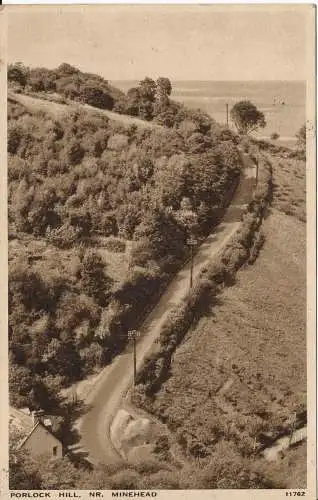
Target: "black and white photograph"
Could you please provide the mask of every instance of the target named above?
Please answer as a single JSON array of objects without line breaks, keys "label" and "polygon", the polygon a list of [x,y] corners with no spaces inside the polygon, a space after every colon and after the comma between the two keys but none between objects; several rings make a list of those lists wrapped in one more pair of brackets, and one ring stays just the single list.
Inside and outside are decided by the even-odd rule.
[{"label": "black and white photograph", "polygon": [[193,489],[204,499],[222,490],[248,490],[244,498],[258,498],[259,491],[282,490],[276,498],[298,495],[314,500],[315,452],[308,444],[309,436],[314,439],[315,401],[308,387],[315,382],[315,336],[313,295],[316,257],[308,258],[310,231],[314,231],[315,157],[308,152],[315,135],[314,27],[316,6],[308,4],[168,5],[6,5],[7,41],[1,68],[6,74],[7,171],[8,285],[8,338],[9,446],[8,479],[11,498],[22,498],[16,491],[49,491],[94,492],[88,498],[102,498],[107,490],[114,496],[154,496],[167,500],[175,489],[186,499]]}]

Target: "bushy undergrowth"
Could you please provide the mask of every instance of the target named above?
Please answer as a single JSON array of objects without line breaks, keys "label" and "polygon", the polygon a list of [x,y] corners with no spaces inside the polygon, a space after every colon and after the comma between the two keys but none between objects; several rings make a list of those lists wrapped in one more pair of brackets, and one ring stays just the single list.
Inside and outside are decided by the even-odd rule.
[{"label": "bushy undergrowth", "polygon": [[126,243],[125,241],[115,237],[109,237],[108,239],[104,241],[103,246],[103,247],[112,252],[117,253],[124,253],[126,249]]},{"label": "bushy undergrowth", "polygon": [[255,235],[253,245],[250,251],[250,255],[248,260],[249,264],[253,264],[257,258],[261,249],[263,246],[265,242],[265,236],[262,230],[260,229]]},{"label": "bushy undergrowth", "polygon": [[94,470],[76,468],[66,456],[61,460],[40,460],[32,459],[27,453],[13,452],[10,471],[10,490],[21,489],[21,485],[26,490],[30,489],[59,490],[64,489],[97,490],[112,490],[191,489],[268,488],[283,487],[283,484],[275,483],[267,479],[259,468],[254,467],[233,450],[226,458],[221,444],[215,451],[209,462],[204,464],[197,463],[190,466],[178,467],[162,460],[138,461],[123,464],[95,466]]},{"label": "bushy undergrowth", "polygon": [[56,69],[38,68],[30,68],[20,63],[8,65],[8,79],[9,85],[13,86],[15,90],[22,90],[25,92],[46,93],[52,96],[53,92],[57,95],[56,99],[60,96],[66,99],[78,100],[96,107],[106,109],[112,109],[116,100],[123,98],[125,94],[109,84],[107,80],[95,74],[87,73],[82,72],[69,64],[63,63]]}]

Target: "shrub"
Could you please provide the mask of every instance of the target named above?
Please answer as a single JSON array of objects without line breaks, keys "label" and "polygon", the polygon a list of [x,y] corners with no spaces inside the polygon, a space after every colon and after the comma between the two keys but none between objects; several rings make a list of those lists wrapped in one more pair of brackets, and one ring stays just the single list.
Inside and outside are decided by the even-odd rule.
[{"label": "shrub", "polygon": [[147,477],[142,481],[142,487],[146,489],[179,489],[179,482],[175,471],[160,471]]},{"label": "shrub", "polygon": [[249,264],[253,264],[257,258],[261,249],[263,246],[265,242],[265,237],[264,233],[261,229],[255,234],[254,238],[253,245],[250,251],[250,255],[248,261]]},{"label": "shrub", "polygon": [[134,471],[127,469],[129,470],[125,470],[118,472],[111,477],[110,480],[111,485],[111,489],[137,489],[139,485],[140,481],[140,477],[138,473]]},{"label": "shrub", "polygon": [[114,99],[110,95],[106,93],[101,89],[97,87],[89,86],[84,86],[81,90],[80,97],[83,102],[95,107],[105,109],[112,109],[114,104]]},{"label": "shrub", "polygon": [[64,162],[68,165],[75,165],[80,163],[84,156],[85,152],[81,145],[76,139],[72,139],[71,141],[67,142],[63,152],[62,153],[61,158],[62,162]]},{"label": "shrub", "polygon": [[23,134],[22,128],[17,125],[12,125],[12,123],[9,123],[8,130],[8,134],[7,145],[8,153],[15,154],[16,154],[20,144]]},{"label": "shrub", "polygon": [[71,247],[75,244],[79,237],[79,229],[67,223],[59,227],[54,229],[48,228],[46,232],[46,239],[57,247],[62,249],[66,249]]},{"label": "shrub", "polygon": [[296,135],[297,141],[297,147],[305,151],[306,147],[306,132],[307,134],[306,128],[306,124],[304,124],[299,130]]},{"label": "shrub", "polygon": [[100,344],[94,342],[85,348],[80,351],[80,356],[84,364],[85,368],[89,371],[94,368],[96,367],[100,367],[103,365],[104,357],[103,353],[103,349]]},{"label": "shrub", "polygon": [[82,288],[87,295],[94,298],[97,303],[101,306],[105,306],[106,304],[113,281],[106,273],[106,267],[102,260],[101,256],[97,253],[93,251],[87,251],[81,261],[79,272]]},{"label": "shrub", "polygon": [[105,242],[104,240],[103,246],[108,250],[115,253],[124,253],[126,249],[126,243],[124,240],[117,238],[113,237],[109,237]]},{"label": "shrub", "polygon": [[275,140],[279,139],[280,135],[276,132],[275,132],[271,134],[270,138],[271,140]]},{"label": "shrub", "polygon": [[7,75],[8,81],[9,82],[14,82],[19,84],[23,87],[26,85],[28,76],[28,69],[24,65],[20,63],[15,63],[17,64],[12,64],[8,65]]},{"label": "shrub", "polygon": [[119,151],[120,151],[127,147],[128,143],[128,136],[127,136],[123,134],[115,134],[109,138],[108,143],[108,148],[112,150]]}]

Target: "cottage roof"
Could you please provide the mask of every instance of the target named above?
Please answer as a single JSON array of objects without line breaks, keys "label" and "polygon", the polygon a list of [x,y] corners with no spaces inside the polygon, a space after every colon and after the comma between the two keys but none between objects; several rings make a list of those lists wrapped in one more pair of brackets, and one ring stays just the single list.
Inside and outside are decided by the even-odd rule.
[{"label": "cottage roof", "polygon": [[24,412],[19,409],[10,406],[9,411],[9,423],[20,430],[23,434],[29,434],[33,428],[33,426],[34,428],[32,415]]},{"label": "cottage roof", "polygon": [[31,430],[18,445],[18,448],[21,448],[33,433],[38,426],[42,424],[38,421],[36,424]]},{"label": "cottage roof", "polygon": [[56,442],[60,443],[60,441],[43,425],[39,420],[34,427],[32,429],[18,445],[18,447],[19,449],[23,447],[24,444],[28,441],[31,436],[36,430],[39,427],[45,430]]},{"label": "cottage roof", "polygon": [[[21,434],[22,439],[19,443],[17,447],[21,448],[33,433],[39,426],[43,427],[56,441],[59,441],[49,429],[39,421],[34,425],[34,421],[30,412],[28,413],[19,409],[10,406],[9,411],[10,416],[9,423],[19,430]],[[50,419],[45,419],[46,423],[50,423]]]}]

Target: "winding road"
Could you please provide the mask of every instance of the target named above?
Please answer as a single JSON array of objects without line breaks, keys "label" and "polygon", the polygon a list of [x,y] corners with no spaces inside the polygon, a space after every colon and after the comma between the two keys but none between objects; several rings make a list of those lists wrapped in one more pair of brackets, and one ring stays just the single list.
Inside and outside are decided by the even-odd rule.
[{"label": "winding road", "polygon": [[[77,422],[75,426],[81,437],[80,441],[73,451],[88,454],[87,459],[94,464],[101,463],[114,463],[122,460],[112,445],[110,437],[110,425],[121,404],[123,397],[131,385],[133,377],[132,370],[132,356],[131,347],[128,346],[124,353],[117,356],[115,360],[101,372],[95,385],[83,401],[89,409]],[[255,176],[256,170],[245,156],[245,167],[235,194],[222,222],[208,237],[199,248],[194,258],[193,277],[194,283],[200,272],[220,251],[227,243],[240,225],[240,217],[243,209],[251,198],[255,183]],[[159,337],[162,326],[171,310],[185,297],[189,289],[190,263],[187,263],[177,274],[169,285],[159,301],[140,328],[141,335],[137,345],[137,369],[141,366],[143,359],[151,349],[153,342]]]}]

